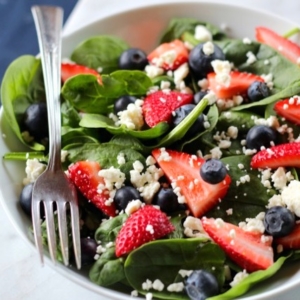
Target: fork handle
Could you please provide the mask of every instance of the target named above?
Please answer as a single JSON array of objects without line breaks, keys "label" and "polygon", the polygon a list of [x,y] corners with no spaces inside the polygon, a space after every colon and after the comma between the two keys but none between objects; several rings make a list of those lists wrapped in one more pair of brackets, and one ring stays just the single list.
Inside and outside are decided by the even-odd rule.
[{"label": "fork handle", "polygon": [[61,81],[61,35],[63,20],[63,12],[62,8],[54,6],[33,6],[31,9],[35,23],[40,51],[44,80],[46,96],[48,115],[49,139],[49,156],[48,169],[57,170],[61,167],[61,118],[60,103]]}]

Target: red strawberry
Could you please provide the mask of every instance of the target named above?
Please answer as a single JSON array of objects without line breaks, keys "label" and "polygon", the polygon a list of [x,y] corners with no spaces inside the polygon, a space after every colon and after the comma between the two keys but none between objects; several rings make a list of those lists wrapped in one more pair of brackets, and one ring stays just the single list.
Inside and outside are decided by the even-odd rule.
[{"label": "red strawberry", "polygon": [[[199,217],[203,215],[218,203],[225,195],[229,187],[231,180],[228,173],[223,181],[217,184],[211,184],[204,181],[200,175],[200,166],[204,163],[204,159],[185,153],[170,150],[154,149],[152,154],[163,171],[170,181],[180,188],[180,194],[184,197],[189,209],[194,216]],[[164,159],[163,156],[166,156],[170,159]]]},{"label": "red strawberry", "polygon": [[261,238],[261,234],[243,231],[243,229],[235,225],[220,220],[220,222],[212,218],[202,218],[202,224],[204,229],[207,233],[224,251],[230,258],[242,268],[250,272],[267,269],[269,267],[273,264],[273,250],[271,246],[272,240],[271,236],[267,241],[263,242]]},{"label": "red strawberry", "polygon": [[147,56],[148,60],[150,63],[162,68],[166,70],[174,70],[178,68],[179,66],[188,61],[188,57],[189,55],[188,51],[183,42],[177,39],[173,41],[168,43],[164,43],[159,46],[154,50]]},{"label": "red strawberry", "polygon": [[135,212],[129,216],[129,217],[123,225],[117,236],[116,241],[116,256],[119,257],[130,252],[144,244],[151,241],[161,238],[170,233],[175,229],[165,213],[151,205],[145,205]]},{"label": "red strawberry", "polygon": [[90,161],[79,161],[71,165],[70,165],[68,169],[69,177],[71,180],[85,197],[93,203],[96,207],[102,211],[107,215],[112,217],[116,215],[116,208],[114,203],[107,205],[106,202],[109,198],[109,193],[104,192],[100,193],[97,191],[99,184],[104,184],[104,178],[98,175],[101,168],[98,162]]},{"label": "red strawberry", "polygon": [[274,109],[278,115],[283,117],[287,120],[299,125],[300,125],[300,97],[295,96],[297,97],[295,97],[290,98],[279,101],[274,105]]},{"label": "red strawberry", "polygon": [[294,229],[293,229],[291,233],[286,236],[278,238],[276,238],[274,242],[278,245],[282,245],[283,249],[300,249],[300,224],[296,224]]},{"label": "red strawberry", "polygon": [[191,103],[193,99],[193,95],[191,94],[181,93],[176,91],[172,91],[166,92],[161,90],[152,93],[147,96],[144,101],[142,108],[145,120],[145,121],[149,127],[153,127],[161,122],[170,122],[172,116],[172,112],[179,107],[185,104]]},{"label": "red strawberry", "polygon": [[251,162],[251,168],[269,168],[274,169],[280,167],[300,167],[300,143],[295,142],[291,143],[280,144],[258,152],[252,157]]},{"label": "red strawberry", "polygon": [[83,74],[89,74],[97,76],[99,85],[100,84],[102,84],[102,82],[100,74],[95,70],[82,65],[75,64],[71,63],[62,63],[61,66],[61,78],[63,82],[64,82],[71,77],[76,75]]},{"label": "red strawberry", "polygon": [[297,64],[299,64],[300,52],[300,46],[292,41],[280,35],[268,28],[264,27],[257,27],[256,30],[256,39],[260,42],[266,44],[271,47],[275,50],[279,52],[288,59],[293,62]]},{"label": "red strawberry", "polygon": [[208,83],[208,88],[214,92],[219,99],[226,99],[231,98],[236,95],[238,95],[245,94],[250,85],[255,81],[263,81],[265,80],[261,77],[257,75],[250,73],[235,71],[231,71],[230,73],[230,77],[231,77],[229,86],[222,85],[216,81],[216,73],[212,72],[207,75]]}]

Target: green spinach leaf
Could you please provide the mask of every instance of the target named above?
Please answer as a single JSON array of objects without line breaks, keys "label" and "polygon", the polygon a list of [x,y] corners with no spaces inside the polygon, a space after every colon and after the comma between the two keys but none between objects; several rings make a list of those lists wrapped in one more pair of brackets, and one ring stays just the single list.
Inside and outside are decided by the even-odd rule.
[{"label": "green spinach leaf", "polygon": [[213,273],[216,277],[221,287],[225,281],[224,272],[224,268],[225,254],[216,244],[212,243],[205,239],[169,239],[167,240],[159,240],[145,244],[137,249],[130,253],[125,262],[125,274],[128,281],[132,287],[144,295],[148,291],[142,290],[142,285],[147,279],[153,281],[157,279],[161,280],[165,286],[163,291],[159,292],[154,290],[150,290],[154,297],[161,299],[189,299],[185,292],[177,293],[167,291],[167,286],[176,282],[181,282],[185,279],[178,273],[181,269],[185,270],[206,269]]},{"label": "green spinach leaf", "polygon": [[129,45],[124,41],[118,37],[105,35],[97,36],[88,39],[83,42],[76,47],[71,56],[71,59],[78,64],[85,65],[96,70],[101,69],[101,74],[107,74],[112,72],[118,69],[118,60],[121,53],[129,48]]}]

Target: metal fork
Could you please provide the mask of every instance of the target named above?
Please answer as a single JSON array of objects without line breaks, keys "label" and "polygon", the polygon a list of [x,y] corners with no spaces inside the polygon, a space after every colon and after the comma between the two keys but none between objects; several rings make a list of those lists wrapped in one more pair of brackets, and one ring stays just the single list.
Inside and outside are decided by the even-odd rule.
[{"label": "metal fork", "polygon": [[32,219],[35,243],[42,263],[44,262],[43,253],[40,207],[43,203],[45,212],[45,219],[47,230],[47,237],[50,255],[53,262],[56,263],[57,249],[56,241],[55,220],[54,214],[57,213],[59,238],[64,265],[69,265],[69,256],[67,211],[70,211],[72,238],[76,263],[78,270],[81,266],[81,257],[79,223],[79,213],[77,195],[75,187],[67,177],[62,168],[61,161],[61,121],[60,102],[61,80],[61,34],[63,19],[63,12],[62,8],[53,6],[32,6],[32,12],[36,29],[39,44],[45,87],[47,103],[49,134],[49,157],[48,164],[45,171],[40,175],[34,184],[32,195]]}]

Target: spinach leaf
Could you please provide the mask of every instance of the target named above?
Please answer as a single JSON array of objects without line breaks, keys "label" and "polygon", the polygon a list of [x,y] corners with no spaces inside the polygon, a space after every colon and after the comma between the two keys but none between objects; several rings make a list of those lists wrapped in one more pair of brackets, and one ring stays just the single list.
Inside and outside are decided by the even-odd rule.
[{"label": "spinach leaf", "polygon": [[88,128],[104,128],[112,134],[114,135],[125,134],[141,139],[151,139],[156,138],[161,136],[169,129],[169,125],[165,122],[161,122],[155,126],[151,128],[143,130],[133,130],[129,129],[125,126],[115,126],[113,120],[103,115],[97,114],[84,114],[80,122],[80,126]]},{"label": "spinach leaf", "polygon": [[180,140],[184,137],[189,128],[191,127],[198,117],[204,110],[207,106],[208,105],[208,101],[209,100],[204,97],[196,106],[188,116],[173,129],[167,134],[163,137],[161,139],[159,143],[155,145],[151,146],[148,147],[152,149],[163,147],[167,147]]},{"label": "spinach leaf", "polygon": [[[104,169],[112,167],[119,168],[126,176],[126,178],[129,178],[129,173],[132,168],[132,163],[138,160],[145,165],[145,158],[142,154],[137,151],[133,149],[127,148],[124,149],[123,146],[119,146],[115,144],[107,143],[100,144],[96,143],[86,143],[84,144],[76,144],[72,147],[66,149],[69,153],[67,158],[70,162],[74,162],[78,161],[85,160],[97,161],[100,165]],[[122,153],[125,159],[125,163],[119,166],[117,156]]]},{"label": "spinach leaf", "polygon": [[[234,224],[237,224],[247,218],[252,218],[262,211],[264,211],[269,199],[276,192],[271,189],[269,190],[265,188],[261,182],[261,180],[258,176],[259,172],[256,170],[250,167],[251,156],[241,155],[241,156],[227,157],[221,159],[223,163],[229,167],[228,172],[232,181],[226,195],[218,205],[218,206],[210,211],[207,215],[215,218],[219,217]],[[250,178],[249,182],[242,183],[241,178],[248,174]],[[232,214],[227,214],[228,209],[232,209]],[[242,169],[238,166],[240,163],[245,167]]]},{"label": "spinach leaf", "polygon": [[210,105],[208,112],[206,116],[208,121],[210,125],[207,129],[201,132],[190,140],[185,140],[179,144],[179,150],[183,150],[190,153],[194,153],[198,151],[201,147],[200,144],[201,144],[202,136],[204,136],[208,134],[214,129],[218,122],[219,117],[219,113],[218,109],[216,105],[212,105],[211,107]]},{"label": "spinach leaf", "polygon": [[142,289],[142,285],[147,279],[153,281],[157,279],[161,280],[165,286],[162,292],[150,290],[154,297],[165,299],[189,299],[187,295],[183,292],[179,293],[168,292],[166,287],[175,282],[181,282],[184,280],[178,272],[183,269],[185,270],[206,269],[213,273],[222,287],[225,279],[224,274],[224,267],[225,255],[218,245],[212,243],[205,239],[177,239],[159,240],[148,243],[131,252],[125,262],[125,276],[133,288],[143,294],[148,292]]},{"label": "spinach leaf", "polygon": [[120,134],[120,135],[113,136],[109,143],[112,144],[119,146],[125,149],[125,148],[129,148],[145,154],[147,153],[147,151],[142,143],[136,138],[129,135]]},{"label": "spinach leaf", "polygon": [[70,102],[73,107],[80,111],[88,113],[94,113],[105,114],[112,111],[112,107],[116,99],[124,95],[142,96],[146,94],[148,90],[152,85],[151,79],[142,71],[135,71],[122,70],[113,72],[109,75],[102,75],[102,85],[99,84],[96,77],[92,75],[78,75],[73,77],[66,81],[62,89],[62,94],[64,98]]},{"label": "spinach leaf", "polygon": [[[232,61],[239,70],[260,75],[265,74],[273,74],[273,79],[272,81],[274,85],[272,92],[274,94],[284,89],[289,88],[289,86],[300,80],[300,76],[299,67],[295,64],[291,62],[279,53],[267,45],[252,41],[250,44],[246,44],[242,41],[237,39],[229,39],[218,42],[218,44],[224,52],[227,60]],[[256,56],[256,61],[250,64],[247,63],[247,52],[251,52]]]},{"label": "spinach leaf", "polygon": [[98,241],[104,246],[110,242],[115,242],[116,237],[123,224],[128,217],[125,213],[124,214],[120,214],[117,216],[113,218],[103,221],[98,228],[95,233],[95,240]]},{"label": "spinach leaf", "polygon": [[246,293],[252,286],[269,278],[275,274],[282,266],[285,261],[286,261],[288,257],[280,257],[273,265],[266,270],[257,271],[250,274],[242,281],[238,284],[230,289],[226,292],[217,296],[208,298],[210,300],[224,300],[237,299],[237,297],[242,295]]},{"label": "spinach leaf", "polygon": [[191,18],[173,18],[169,23],[168,27],[167,28],[163,34],[161,38],[160,43],[169,42],[175,39],[180,39],[182,35],[186,32],[190,32],[190,33],[194,34],[195,28],[198,25],[202,25],[206,27],[211,33],[213,37],[213,39],[220,39],[225,37],[224,33],[220,31],[220,29],[213,25],[209,23],[201,22],[199,20]]},{"label": "spinach leaf", "polygon": [[64,126],[62,128],[62,146],[64,149],[67,145],[77,143],[97,143],[98,141],[97,136],[94,132],[89,129],[83,128],[75,128]]},{"label": "spinach leaf", "polygon": [[100,73],[105,74],[110,73],[118,69],[118,59],[122,52],[129,48],[129,45],[124,41],[118,37],[105,35],[97,36],[88,39],[83,42],[76,47],[71,56],[71,59],[75,62],[79,64],[85,65],[96,70],[102,68]]},{"label": "spinach leaf", "polygon": [[44,145],[34,142],[28,142],[23,138],[21,125],[24,113],[29,105],[33,103],[45,101],[45,97],[42,77],[41,64],[39,59],[29,55],[25,55],[18,58],[11,63],[4,74],[1,87],[1,98],[5,117],[16,135],[21,142],[35,151],[42,151],[45,149]]},{"label": "spinach leaf", "polygon": [[[298,80],[285,87],[280,91],[264,99],[259,101],[246,104],[243,104],[239,106],[232,108],[232,110],[237,111],[238,111],[255,108],[259,107],[263,107],[263,108],[268,105],[270,105],[278,101],[279,100],[291,97],[295,95],[300,95],[300,80]],[[270,112],[267,113],[270,114]]]},{"label": "spinach leaf", "polygon": [[109,286],[121,281],[125,278],[124,269],[123,259],[115,257],[115,247],[111,247],[106,250],[94,264],[91,268],[89,272],[89,277],[91,281],[101,286]]}]

